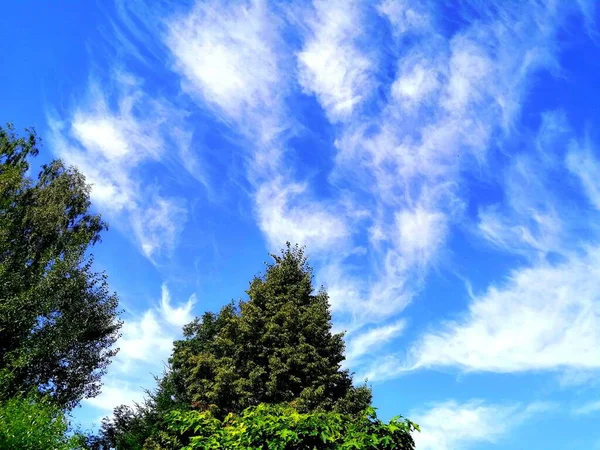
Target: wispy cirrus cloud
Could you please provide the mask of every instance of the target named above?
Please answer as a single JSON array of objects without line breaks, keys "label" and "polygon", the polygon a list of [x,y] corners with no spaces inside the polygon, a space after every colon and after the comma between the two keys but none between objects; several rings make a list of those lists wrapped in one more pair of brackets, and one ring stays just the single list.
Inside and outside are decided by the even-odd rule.
[{"label": "wispy cirrus cloud", "polygon": [[[492,286],[482,295],[473,295],[468,309],[460,319],[440,323],[435,330],[424,333],[411,348],[407,357],[388,356],[374,366],[386,364],[385,377],[393,377],[408,370],[430,367],[454,367],[467,372],[502,372],[550,371],[560,374],[562,381],[571,383],[578,378],[586,380],[600,369],[600,354],[597,350],[600,343],[600,297],[597,283],[599,258],[598,231],[593,219],[598,214],[575,206],[574,198],[586,198],[593,204],[595,193],[589,174],[595,170],[598,162],[589,150],[581,151],[562,114],[554,112],[544,115],[537,137],[533,141],[536,150],[514,156],[501,179],[504,190],[504,202],[479,211],[479,231],[488,241],[502,250],[526,256],[530,263],[512,271],[504,282]],[[565,180],[565,186],[579,186],[581,189],[561,189],[554,184],[557,179]]]},{"label": "wispy cirrus cloud", "polygon": [[191,295],[187,302],[177,307],[172,306],[170,293],[166,284],[162,284],[162,293],[160,305],[160,312],[167,322],[176,327],[182,328],[185,325],[189,323],[193,320],[192,309],[197,302],[197,298],[195,294]]},{"label": "wispy cirrus cloud", "polygon": [[[196,160],[187,157],[189,143],[185,138],[183,115],[165,100],[150,97],[144,90],[141,81],[124,72],[114,72],[114,78],[104,87],[97,80],[90,83],[87,98],[81,101],[63,118],[55,112],[50,115],[49,121],[54,152],[68,163],[78,167],[92,186],[91,197],[96,206],[112,218],[127,219],[117,221],[118,226],[130,230],[144,255],[152,260],[173,250],[186,219],[187,213],[184,199],[168,196],[160,192],[160,188],[140,175],[148,165],[178,161],[184,168]],[[204,182],[196,161],[192,175]]]},{"label": "wispy cirrus cloud", "polygon": [[[421,290],[431,268],[443,259],[455,228],[473,231],[497,248],[543,260],[551,251],[567,258],[565,269],[582,276],[576,257],[559,245],[568,227],[552,196],[540,195],[548,187],[544,173],[534,175],[534,167],[551,168],[565,163],[548,157],[543,148],[548,135],[569,135],[556,115],[547,117],[545,132],[538,135],[540,150],[517,155],[508,163],[500,186],[508,201],[502,204],[483,204],[469,196],[469,185],[491,174],[489,165],[512,139],[533,77],[542,70],[558,72],[556,33],[573,8],[549,2],[502,3],[492,6],[479,2],[457,10],[463,21],[452,30],[442,25],[443,19],[434,2],[415,5],[402,1],[386,1],[374,6],[352,1],[319,2],[298,6],[285,18],[270,2],[255,0],[234,6],[224,1],[199,2],[166,18],[156,30],[185,91],[200,108],[209,110],[239,136],[257,224],[271,249],[290,239],[309,246],[317,266],[316,278],[328,288],[338,326],[348,329],[348,353],[365,371],[372,372],[364,353],[398,336],[404,325],[398,316]],[[189,149],[189,133],[181,126],[177,132],[161,129],[162,121],[173,113],[168,102],[149,102],[134,82],[121,94],[119,107],[111,106],[101,93],[89,107],[74,112],[71,126],[63,130],[69,138],[66,155],[88,167],[91,178],[101,180],[95,194],[119,211],[126,211],[142,251],[149,256],[174,246],[185,216],[185,203],[156,193],[152,204],[138,205],[140,188],[131,175],[146,162],[163,159],[165,135],[177,139],[185,168],[202,179],[202,172]],[[313,178],[303,178],[288,162],[297,151],[289,137],[302,131],[289,100],[301,94],[315,99],[334,136],[332,163],[319,186]],[[505,312],[507,320],[521,310],[512,304],[520,294],[535,299],[534,285],[526,287],[518,276],[536,278],[564,267],[548,264],[530,268],[541,273],[516,272],[506,286],[474,299],[463,323],[451,323],[445,335],[424,337],[413,348],[414,368],[443,365],[427,340],[442,339],[447,346],[464,341],[460,330],[488,326],[476,305],[510,303]],[[588,153],[572,146],[566,161],[594,203],[596,196],[593,161]],[[384,357],[372,379],[397,375],[407,365],[393,356]],[[452,346],[445,355],[460,366],[484,366],[484,362],[468,363]],[[556,300],[554,314],[565,314],[576,306]],[[465,212],[473,200],[478,213],[475,220]],[[141,103],[150,106],[147,116],[135,109]],[[544,314],[532,300],[530,315]],[[529,198],[518,195],[524,183],[529,187]],[[133,158],[125,158],[136,146],[144,146]],[[326,189],[326,197],[315,194]]]},{"label": "wispy cirrus cloud", "polygon": [[[435,5],[425,4],[415,7],[404,2],[384,2],[378,10],[389,23],[391,39],[386,42],[371,42],[397,56],[396,77],[385,85],[388,93],[382,107],[373,114],[362,114],[343,126],[336,142],[337,152],[332,178],[343,188],[362,192],[361,207],[366,208],[369,219],[362,225],[367,231],[370,259],[377,262],[368,281],[345,270],[345,259],[329,262],[336,266],[327,268],[327,286],[331,289],[333,306],[353,312],[351,322],[368,323],[398,314],[420,290],[429,269],[443,252],[452,226],[465,220],[464,211],[469,200],[463,175],[485,171],[489,152],[493,152],[492,139],[502,140],[510,133],[517,118],[532,75],[542,69],[551,69],[556,66],[554,35],[564,14],[549,4],[527,3],[517,8],[514,4],[499,7],[493,16],[483,4],[473,5],[478,18],[448,37],[440,26]],[[370,70],[385,82],[380,68],[375,67]],[[489,230],[505,230],[501,223],[496,229],[490,219]],[[351,286],[351,295],[345,295],[345,286]],[[317,96],[325,110],[329,106]],[[339,294],[346,297],[339,300],[334,297]]]},{"label": "wispy cirrus cloud", "polygon": [[173,306],[169,289],[165,283],[161,289],[161,298],[159,303],[152,302],[151,307],[138,316],[130,314],[123,327],[122,333],[123,335],[119,342],[120,351],[115,364],[121,370],[126,371],[130,369],[129,365],[137,361],[144,364],[161,364],[166,361],[170,353],[174,339],[181,333],[182,326],[190,322],[193,318],[191,311],[196,302],[196,298],[193,294],[188,301],[177,306]]},{"label": "wispy cirrus cloud", "polygon": [[600,401],[591,401],[580,406],[574,409],[573,409],[572,413],[577,416],[582,416],[591,415],[600,412]]},{"label": "wispy cirrus cloud", "polygon": [[243,146],[249,148],[246,157],[246,169],[252,190],[258,223],[270,245],[276,248],[291,239],[309,245],[316,251],[345,241],[349,232],[342,207],[321,202],[311,195],[306,182],[296,179],[294,172],[285,162],[288,149],[285,137],[293,127],[293,119],[287,117],[286,95],[293,81],[286,75],[290,70],[290,59],[282,32],[282,22],[267,2],[259,1],[246,2],[240,8],[226,8],[222,2],[197,3],[190,11],[171,17],[167,24],[166,43],[175,61],[174,69],[182,75],[184,89],[195,97],[203,105],[208,104],[225,123],[229,123],[244,139]]},{"label": "wispy cirrus cloud", "polygon": [[586,369],[600,369],[600,287],[598,283],[599,275],[600,251],[594,247],[581,257],[574,255],[567,261],[556,265],[545,264],[523,269],[513,272],[505,286],[490,288],[487,293],[473,300],[463,320],[444,324],[441,330],[425,334],[413,349],[414,367],[441,366],[454,366],[469,371],[514,372],[537,370]]},{"label": "wispy cirrus cloud", "polygon": [[351,366],[357,363],[360,358],[379,349],[392,341],[402,334],[406,327],[406,322],[403,318],[392,323],[381,326],[375,327],[356,335],[352,337],[346,350],[346,358],[345,365]]},{"label": "wispy cirrus cloud", "polygon": [[568,211],[563,193],[553,188],[553,179],[557,176],[567,176],[561,155],[565,154],[567,148],[573,145],[573,135],[567,123],[566,117],[559,110],[543,113],[539,129],[528,150],[513,154],[510,161],[500,175],[504,198],[503,202],[480,206],[478,213],[478,232],[490,244],[501,250],[520,254],[531,259],[545,258],[549,252],[563,252],[573,240],[569,234],[569,220],[573,214]]},{"label": "wispy cirrus cloud", "polygon": [[429,409],[412,411],[411,416],[420,426],[422,431],[413,435],[417,447],[421,450],[458,450],[470,448],[477,444],[484,443],[496,444],[512,430],[537,415],[551,410],[555,405],[549,403],[539,402],[526,405],[515,404],[509,405],[501,405],[487,404],[477,399],[466,403],[458,403],[454,401],[449,401],[432,405]]},{"label": "wispy cirrus cloud", "polygon": [[271,181],[263,183],[256,191],[255,199],[259,224],[273,248],[280,246],[287,241],[296,242],[301,242],[306,245],[316,254],[323,249],[327,249],[346,242],[350,234],[346,221],[335,211],[338,207],[328,210],[326,204],[307,201],[307,185],[293,182],[286,182],[280,178],[276,178]]},{"label": "wispy cirrus cloud", "polygon": [[174,58],[174,70],[182,75],[182,88],[210,107],[226,122],[233,122],[242,132],[268,146],[283,126],[279,113],[285,85],[280,70],[280,53],[276,45],[279,35],[278,18],[273,14],[266,1],[254,0],[231,7],[225,2],[197,2],[192,9],[170,18],[166,24],[165,43]]},{"label": "wispy cirrus cloud", "polygon": [[298,63],[298,81],[306,93],[316,95],[320,103],[331,121],[342,121],[350,117],[355,108],[368,98],[372,91],[377,85],[373,71],[374,67],[373,57],[359,48],[358,41],[363,31],[365,4],[352,0],[323,1],[318,0],[313,2],[314,11],[305,11],[309,30],[302,49],[297,55]]},{"label": "wispy cirrus cloud", "polygon": [[577,176],[589,201],[594,208],[600,210],[600,163],[594,155],[591,148],[592,146],[589,140],[584,147],[576,141],[572,141],[566,157],[566,164],[568,168],[573,174]]},{"label": "wispy cirrus cloud", "polygon": [[[257,220],[269,246],[276,247],[291,239],[310,246],[318,266],[317,279],[328,287],[337,322],[352,332],[347,339],[349,348],[362,327],[387,321],[399,314],[421,290],[430,269],[442,258],[454,227],[470,219],[464,215],[469,201],[466,178],[488,171],[488,158],[513,134],[533,76],[541,70],[558,71],[556,34],[563,20],[574,10],[545,1],[491,5],[476,3],[458,14],[464,14],[464,24],[449,34],[433,2],[415,6],[401,1],[386,1],[373,8],[360,2],[318,2],[292,10],[292,25],[301,24],[296,31],[300,42],[296,51],[284,38],[286,25],[268,2],[253,1],[236,8],[226,8],[224,2],[203,2],[167,20],[166,43],[175,61],[174,69],[182,76],[184,89],[244,136],[249,146],[247,167]],[[327,186],[330,195],[325,199],[312,195],[312,180],[303,180],[286,165],[286,154],[291,151],[286,132],[294,127],[288,100],[296,83],[304,94],[314,96],[335,132],[335,155]],[[532,234],[507,222],[504,212],[493,207],[481,208],[479,232],[498,246],[506,246],[517,235],[529,245],[538,239],[540,247],[556,237],[556,212],[543,207],[536,217],[538,230]],[[375,24],[387,27],[383,33],[366,33]],[[391,77],[389,58],[383,66],[381,54],[393,55]],[[297,63],[290,65],[290,52]]]},{"label": "wispy cirrus cloud", "polygon": [[[562,47],[569,39],[562,26],[578,13],[588,27],[595,10],[591,1],[453,2],[386,0],[375,2],[340,0],[282,4],[265,0],[207,0],[178,5],[117,1],[118,22],[113,22],[117,54],[128,53],[137,61],[129,69],[161,69],[159,90],[124,72],[89,87],[89,96],[52,122],[56,147],[64,158],[80,167],[94,185],[93,201],[133,238],[142,253],[153,261],[176,250],[193,251],[179,244],[187,221],[204,221],[203,205],[180,189],[180,174],[187,172],[210,192],[209,172],[226,179],[230,169],[236,173],[243,213],[253,219],[270,251],[289,241],[307,245],[317,284],[323,284],[330,295],[336,330],[346,330],[347,367],[374,382],[394,378],[413,370],[437,370],[464,373],[551,373],[564,385],[587,382],[599,372],[598,246],[599,165],[592,139],[582,140],[568,123],[568,113],[528,108],[533,86],[541,78],[569,78],[560,68]],[[160,373],[181,327],[194,314],[195,297],[174,305],[165,284],[160,299],[127,314],[120,354],[110,372],[103,395],[88,403],[105,410],[125,400],[140,400],[140,386],[152,386],[149,373]],[[494,404],[481,401],[447,401],[412,411],[410,417],[422,426],[417,448],[443,450],[496,443],[527,420],[552,408],[550,404]],[[463,293],[426,285],[433,271],[452,278],[456,270],[462,278],[478,278],[463,311],[457,311],[453,299]],[[478,252],[464,269],[452,258],[463,250],[501,255],[507,262],[501,272],[487,267],[480,273]],[[218,138],[214,150],[199,147],[198,129],[210,129]],[[206,160],[210,151],[226,154],[227,168]],[[593,414],[597,404],[582,404],[573,414]],[[214,222],[221,218],[211,211],[205,216]],[[425,318],[410,313],[426,310]],[[176,170],[165,177],[162,169]]]}]

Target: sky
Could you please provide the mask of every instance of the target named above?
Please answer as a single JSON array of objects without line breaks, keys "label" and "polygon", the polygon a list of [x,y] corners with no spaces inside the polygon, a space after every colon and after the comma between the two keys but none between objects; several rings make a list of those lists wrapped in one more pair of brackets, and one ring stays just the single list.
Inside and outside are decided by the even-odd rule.
[{"label": "sky", "polygon": [[329,292],[336,332],[346,330],[346,364],[359,383],[368,378],[380,416],[386,419],[401,413],[422,426],[415,438],[418,450],[504,449],[553,450],[600,449],[600,126],[600,59],[599,8],[594,0],[476,1],[341,0],[287,1],[191,1],[185,2],[27,0],[4,3],[0,22],[0,119],[22,130],[33,125],[43,140],[40,162],[58,157],[79,168],[92,185],[93,207],[111,226],[93,251],[97,270],[105,270],[125,312],[119,353],[105,377],[102,395],[85,401],[73,414],[85,426],[97,425],[116,405],[138,401],[165,367],[174,340],[193,317],[245,297],[250,279],[264,270],[264,263],[288,241],[305,245],[318,284]]}]

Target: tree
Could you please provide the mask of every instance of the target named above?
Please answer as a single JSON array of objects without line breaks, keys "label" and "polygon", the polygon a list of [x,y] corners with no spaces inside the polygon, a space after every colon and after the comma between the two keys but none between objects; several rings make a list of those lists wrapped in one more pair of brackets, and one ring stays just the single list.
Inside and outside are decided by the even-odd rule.
[{"label": "tree", "polygon": [[92,271],[92,258],[88,253],[89,248],[100,240],[100,233],[107,228],[100,216],[90,212],[90,187],[79,172],[57,160],[42,166],[37,180],[29,177],[30,159],[38,154],[37,139],[34,132],[27,130],[27,137],[17,137],[10,123],[6,129],[0,127],[0,400],[35,390],[48,395],[57,406],[71,408],[82,399],[97,395],[100,388],[100,379],[117,350],[113,348],[121,325],[117,312],[118,299],[108,288],[106,274]]},{"label": "tree", "polygon": [[366,386],[353,387],[351,373],[340,368],[344,358],[343,333],[333,334],[327,293],[322,289],[315,292],[312,271],[301,247],[288,245],[279,255],[271,255],[275,261],[267,266],[266,273],[253,279],[247,292],[249,300],[224,306],[218,314],[208,312],[184,327],[184,339],[175,342],[169,369],[158,381],[156,390],[148,393],[146,401],[135,408],[119,407],[111,420],[104,421],[99,440],[105,442],[105,446],[131,450],[145,448],[181,448],[181,437],[168,432],[172,411],[208,413],[216,420],[222,419],[230,413],[241,414],[244,410],[261,405],[283,405],[300,413],[327,412],[347,417],[360,417],[371,404],[371,390]]},{"label": "tree", "polygon": [[64,412],[47,399],[34,396],[22,397],[9,398],[5,403],[0,403],[0,448],[4,450],[36,450],[40,449],[71,450],[80,449],[85,440],[82,435],[75,434],[71,436],[67,435],[68,425]]},{"label": "tree", "polygon": [[157,431],[149,427],[151,421],[147,420],[139,407],[135,409],[126,405],[122,405],[115,408],[111,418],[103,418],[99,435],[92,435],[88,437],[87,448],[91,450],[125,449],[132,450],[142,450],[144,442],[146,441],[147,437],[155,434]]},{"label": "tree", "polygon": [[169,377],[170,396],[177,403],[190,405],[196,409],[209,409],[221,416],[231,412],[238,413],[248,407],[264,403],[276,404],[287,403],[302,411],[335,411],[352,414],[360,412],[371,404],[371,392],[366,386],[353,387],[350,372],[341,369],[344,353],[343,333],[333,334],[327,293],[322,289],[314,291],[312,270],[308,264],[303,249],[289,245],[278,255],[272,255],[274,263],[268,265],[265,275],[254,278],[247,293],[250,299],[236,306],[232,303],[224,307],[218,315],[208,313],[184,327],[184,340],[175,341]]},{"label": "tree", "polygon": [[173,396],[174,390],[171,384],[172,378],[167,376],[155,377],[158,386],[153,390],[146,390],[146,397],[142,403],[136,403],[133,407],[126,405],[121,405],[115,408],[111,417],[104,418],[98,434],[88,436],[88,450],[107,450],[111,449],[126,450],[140,450],[148,448],[145,443],[159,439],[163,445],[162,449],[175,449],[179,450],[182,446],[177,436],[172,433],[168,433],[168,416],[174,410],[189,410],[189,404],[176,403]]}]

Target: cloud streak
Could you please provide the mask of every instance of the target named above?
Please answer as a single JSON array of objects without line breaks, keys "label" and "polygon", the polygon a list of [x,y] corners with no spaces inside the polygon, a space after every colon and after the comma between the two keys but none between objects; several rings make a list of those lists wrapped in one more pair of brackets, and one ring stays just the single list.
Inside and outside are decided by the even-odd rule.
[{"label": "cloud streak", "polygon": [[458,403],[454,401],[449,401],[432,405],[427,411],[412,411],[411,416],[420,426],[423,432],[414,434],[416,446],[419,450],[458,450],[471,447],[479,443],[487,443],[496,444],[512,430],[538,414],[551,410],[554,405],[547,403],[532,403],[528,405],[499,405],[487,404],[481,401],[476,400],[465,403]]},{"label": "cloud streak", "polygon": [[[490,5],[478,3],[458,11],[465,23],[449,34],[433,2],[416,6],[400,1],[386,1],[373,8],[353,1],[315,2],[309,6],[294,8],[285,21],[276,16],[277,11],[268,2],[254,1],[229,9],[221,2],[203,2],[167,21],[166,43],[175,61],[174,70],[182,76],[184,90],[240,133],[248,144],[247,169],[257,222],[271,249],[291,239],[308,245],[317,264],[317,278],[328,290],[338,325],[350,331],[347,348],[362,348],[360,329],[396,318],[422,289],[429,272],[443,257],[455,226],[473,228],[465,214],[470,201],[467,178],[480,182],[502,146],[510,142],[534,75],[543,70],[558,71],[556,33],[571,10],[548,1]],[[335,136],[333,164],[326,181],[328,196],[323,199],[312,193],[321,187],[290,168],[287,160],[296,151],[289,142],[289,131],[299,132],[289,103],[299,90],[318,103]],[[543,255],[562,233],[556,212],[546,205],[535,205],[534,228],[514,225],[516,217],[532,210],[514,202],[507,221],[505,209],[480,204],[478,232],[494,245],[502,248],[520,240],[524,249],[538,246]],[[537,160],[526,157],[513,165],[513,178]],[[299,38],[296,45],[284,40],[289,35]],[[374,26],[384,27],[382,33],[370,33]],[[585,183],[592,175],[580,174]]]},{"label": "cloud streak", "polygon": [[55,153],[69,164],[73,164],[81,170],[92,187],[91,196],[93,203],[112,218],[127,218],[128,224],[125,229],[130,230],[144,255],[152,260],[159,256],[173,251],[187,216],[184,200],[162,194],[156,186],[142,179],[140,174],[147,166],[176,159],[167,153],[167,141],[174,142],[175,151],[181,152],[186,143],[182,138],[184,123],[180,114],[164,100],[150,98],[143,88],[140,81],[127,73],[115,72],[113,82],[117,87],[112,99],[97,82],[90,83],[87,100],[81,103],[65,118],[59,118],[57,113],[50,114],[51,139]]},{"label": "cloud streak", "polygon": [[242,3],[236,7],[229,7],[226,2],[198,2],[191,10],[170,18],[166,25],[165,43],[174,58],[174,70],[181,74],[183,89],[202,101],[202,105],[209,105],[225,122],[232,122],[245,134],[267,145],[282,125],[278,120],[277,111],[280,106],[281,91],[284,87],[280,73],[279,53],[275,50],[275,43],[279,37],[276,17],[271,12],[265,1],[255,0]]},{"label": "cloud streak", "polygon": [[564,263],[556,265],[542,265],[513,272],[505,286],[500,288],[492,287],[483,296],[475,298],[463,320],[445,324],[442,330],[425,334],[412,350],[415,360],[411,368],[438,366],[455,366],[467,371],[513,372],[537,370],[584,369],[600,369],[600,291],[599,276],[600,250],[594,247],[581,257],[574,256]]},{"label": "cloud streak", "polygon": [[372,58],[359,49],[357,41],[362,33],[363,15],[364,4],[351,0],[321,1],[313,1],[314,11],[308,20],[310,31],[302,49],[297,55],[298,63],[298,80],[305,93],[316,95],[320,103],[331,121],[336,122],[348,119],[356,108],[368,97],[372,89],[376,87],[376,80],[372,73],[374,64]]}]

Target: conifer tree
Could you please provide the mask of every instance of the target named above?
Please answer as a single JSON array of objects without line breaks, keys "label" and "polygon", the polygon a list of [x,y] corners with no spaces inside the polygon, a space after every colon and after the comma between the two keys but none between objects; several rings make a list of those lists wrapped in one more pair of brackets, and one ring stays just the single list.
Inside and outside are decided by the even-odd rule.
[{"label": "conifer tree", "polygon": [[197,409],[211,409],[221,414],[241,411],[245,408],[263,403],[289,403],[301,411],[330,410],[353,414],[363,410],[371,404],[371,392],[366,386],[353,387],[351,373],[340,368],[344,358],[343,333],[333,334],[328,294],[322,289],[314,291],[312,270],[309,266],[303,249],[289,244],[279,255],[271,255],[275,261],[267,266],[266,273],[253,279],[247,292],[249,299],[238,304],[228,304],[217,314],[207,313],[184,328],[184,339],[176,342],[171,360],[172,371],[167,375],[170,392],[169,397],[181,405],[188,404]]},{"label": "conifer tree", "polygon": [[284,405],[299,413],[331,412],[334,416],[360,420],[371,405],[371,390],[366,386],[353,387],[351,374],[340,367],[344,357],[343,333],[333,334],[328,296],[324,289],[314,290],[312,272],[303,249],[289,244],[279,255],[271,255],[274,261],[267,265],[266,273],[253,279],[247,292],[249,300],[226,304],[218,314],[207,312],[184,327],[184,339],[175,342],[169,369],[158,381],[157,390],[149,391],[144,403],[134,408],[124,406],[116,408],[113,418],[104,420],[101,431],[92,448],[116,448],[126,450],[179,448],[193,435],[174,436],[169,419],[173,412],[195,412],[208,414],[212,417],[223,418],[229,413],[239,414],[254,406]]}]

